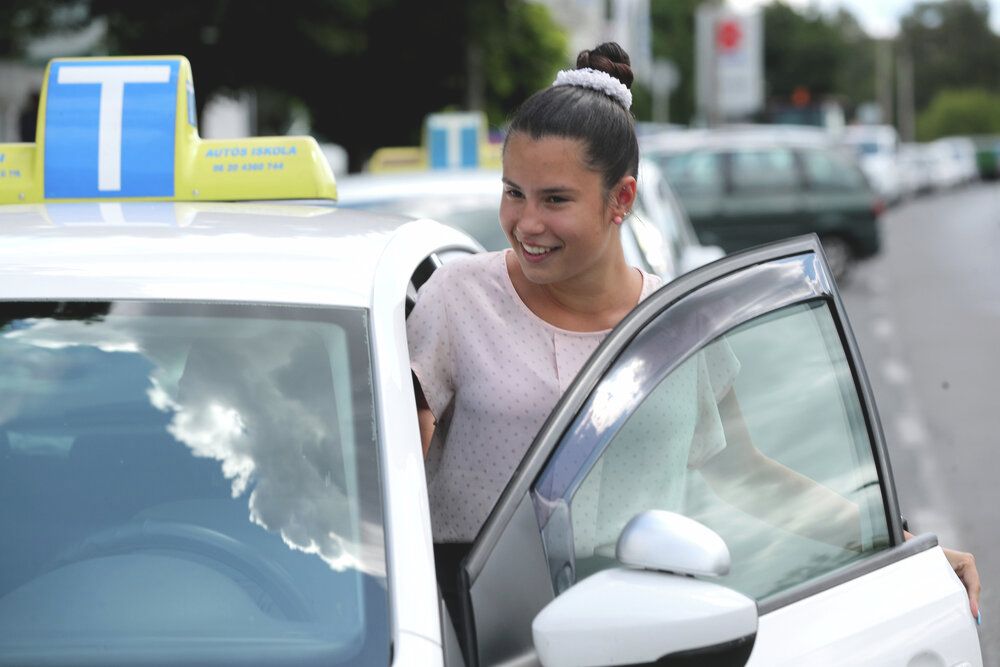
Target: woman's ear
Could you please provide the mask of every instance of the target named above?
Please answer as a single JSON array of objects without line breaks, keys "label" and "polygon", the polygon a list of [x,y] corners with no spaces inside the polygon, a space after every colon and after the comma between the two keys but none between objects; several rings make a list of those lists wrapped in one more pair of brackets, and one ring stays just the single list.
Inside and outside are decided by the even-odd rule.
[{"label": "woman's ear", "polygon": [[637,196],[637,183],[636,178],[630,175],[625,175],[612,190],[612,200],[611,204],[612,220],[615,224],[621,224],[624,219],[631,211]]}]

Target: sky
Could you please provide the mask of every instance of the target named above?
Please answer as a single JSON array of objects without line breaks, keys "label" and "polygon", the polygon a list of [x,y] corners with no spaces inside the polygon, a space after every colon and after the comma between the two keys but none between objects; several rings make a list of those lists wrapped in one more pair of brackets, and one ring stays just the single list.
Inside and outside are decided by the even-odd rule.
[{"label": "sky", "polygon": [[[823,9],[832,11],[839,7],[844,7],[857,17],[870,35],[877,37],[892,37],[898,33],[898,18],[907,13],[916,0],[785,0],[788,4],[801,8],[812,6],[818,6]],[[994,32],[1000,33],[1000,0],[988,0],[991,8],[990,22]],[[767,4],[772,0],[729,0],[729,4],[739,9]]]}]

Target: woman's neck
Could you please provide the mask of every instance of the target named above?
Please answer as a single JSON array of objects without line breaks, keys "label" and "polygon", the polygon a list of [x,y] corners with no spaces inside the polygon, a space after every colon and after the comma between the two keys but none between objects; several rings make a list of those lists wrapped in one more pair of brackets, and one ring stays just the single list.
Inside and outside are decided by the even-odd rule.
[{"label": "woman's neck", "polygon": [[612,328],[637,304],[642,291],[643,279],[640,272],[626,263],[624,257],[564,281],[546,284],[535,284],[524,276],[513,253],[508,252],[505,259],[508,273],[517,294],[528,308],[543,321],[562,329],[584,332],[606,330]]}]

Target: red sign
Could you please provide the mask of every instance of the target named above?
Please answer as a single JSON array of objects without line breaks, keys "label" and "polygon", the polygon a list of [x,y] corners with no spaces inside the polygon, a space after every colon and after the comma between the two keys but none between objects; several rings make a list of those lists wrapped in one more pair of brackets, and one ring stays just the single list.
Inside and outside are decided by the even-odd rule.
[{"label": "red sign", "polygon": [[717,24],[716,33],[716,42],[722,51],[733,51],[740,47],[743,36],[743,33],[738,20],[726,19]]}]

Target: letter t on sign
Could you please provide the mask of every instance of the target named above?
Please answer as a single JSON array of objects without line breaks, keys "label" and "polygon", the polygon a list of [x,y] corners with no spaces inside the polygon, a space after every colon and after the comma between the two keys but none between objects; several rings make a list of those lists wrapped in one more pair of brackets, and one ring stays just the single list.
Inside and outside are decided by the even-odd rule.
[{"label": "letter t on sign", "polygon": [[58,84],[97,84],[101,85],[100,104],[100,118],[98,140],[99,149],[98,160],[98,190],[103,191],[121,190],[121,144],[124,86],[128,83],[168,83],[170,76],[170,67],[160,65],[141,66],[63,67],[58,72]]}]

